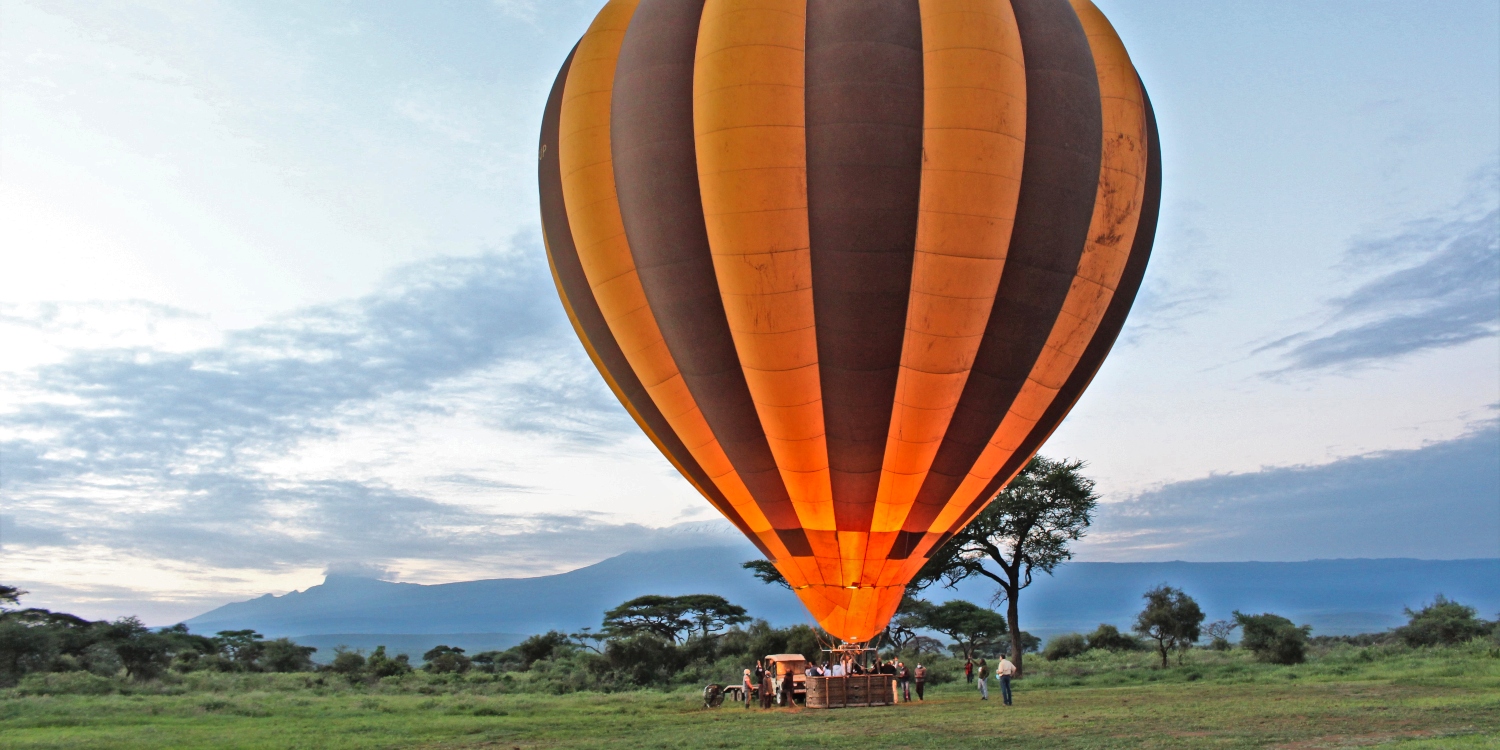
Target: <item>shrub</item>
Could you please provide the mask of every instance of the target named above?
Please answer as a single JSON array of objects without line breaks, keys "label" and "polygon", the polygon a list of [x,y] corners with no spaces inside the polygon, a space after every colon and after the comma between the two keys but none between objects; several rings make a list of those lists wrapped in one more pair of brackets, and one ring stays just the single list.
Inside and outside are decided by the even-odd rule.
[{"label": "shrub", "polygon": [[1042,653],[1043,658],[1049,661],[1053,661],[1075,657],[1081,655],[1089,649],[1089,644],[1083,635],[1075,633],[1070,633],[1052,637],[1048,640],[1045,648]]},{"label": "shrub", "polygon": [[413,670],[407,654],[399,654],[392,658],[387,655],[384,645],[377,646],[364,665],[369,674],[377,679],[387,677],[398,676],[411,673]]},{"label": "shrub", "polygon": [[358,678],[363,672],[366,662],[364,655],[359,650],[349,650],[343,646],[337,646],[334,658],[327,668],[328,670],[348,677],[352,680]]},{"label": "shrub", "polygon": [[1238,623],[1219,620],[1204,627],[1204,633],[1211,638],[1210,648],[1219,651],[1226,651],[1231,649],[1233,645],[1228,639],[1232,632],[1240,627]]},{"label": "shrub", "polygon": [[263,670],[271,672],[296,672],[311,671],[314,667],[310,656],[318,649],[314,647],[302,646],[285,637],[265,643],[259,660]]},{"label": "shrub", "polygon": [[1312,628],[1307,625],[1299,627],[1286,618],[1273,614],[1247,615],[1235,610],[1234,619],[1243,629],[1242,645],[1252,651],[1259,660],[1280,664],[1299,664],[1305,660],[1308,638]]},{"label": "shrub", "polygon": [[1145,646],[1136,638],[1118,630],[1115,626],[1108,624],[1100,624],[1097,629],[1087,636],[1087,648],[1092,649],[1101,649],[1111,651],[1135,651],[1142,650]]},{"label": "shrub", "polygon": [[1396,635],[1410,647],[1458,644],[1489,633],[1493,625],[1478,618],[1475,609],[1450,600],[1439,594],[1432,603],[1418,611],[1404,610],[1410,619],[1408,624],[1395,630]]},{"label": "shrub", "polygon": [[29,626],[25,623],[11,620],[0,621],[0,685],[14,685],[20,678],[28,673],[45,669],[52,660],[56,650],[51,634],[44,628]]},{"label": "shrub", "polygon": [[472,667],[472,662],[464,653],[464,649],[443,645],[439,645],[423,654],[424,663],[423,670],[432,673],[442,674],[449,673],[464,674]]}]

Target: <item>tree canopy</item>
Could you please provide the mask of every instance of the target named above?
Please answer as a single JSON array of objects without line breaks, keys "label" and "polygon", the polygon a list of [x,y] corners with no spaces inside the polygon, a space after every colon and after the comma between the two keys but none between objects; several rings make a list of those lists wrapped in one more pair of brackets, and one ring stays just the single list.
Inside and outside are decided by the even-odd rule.
[{"label": "tree canopy", "polygon": [[1073,555],[1068,545],[1084,536],[1098,502],[1094,481],[1080,474],[1085,462],[1077,460],[1056,460],[1038,455],[962,530],[934,554],[917,580],[942,581],[949,587],[966,578],[980,575],[998,584],[997,598],[1006,600],[1011,659],[1020,669],[1022,653],[1026,650],[1019,621],[1019,591],[1031,585],[1035,572],[1049,573]]},{"label": "tree canopy", "polygon": [[1164,669],[1168,664],[1168,651],[1177,648],[1181,662],[1181,653],[1188,645],[1197,641],[1201,634],[1201,625],[1205,617],[1196,601],[1181,590],[1163,584],[1147,592],[1143,597],[1148,602],[1137,618],[1134,630],[1157,642],[1157,647]]},{"label": "tree canopy", "polygon": [[632,599],[612,609],[605,614],[603,625],[604,631],[611,636],[629,636],[648,633],[674,643],[682,642],[695,631],[702,637],[707,638],[731,626],[748,622],[749,618],[744,608],[729,602],[720,596],[707,594],[680,596],[646,595]]},{"label": "tree canopy", "polygon": [[934,605],[921,600],[913,609],[925,627],[948,636],[964,657],[971,658],[992,644],[998,643],[1007,635],[1008,629],[1004,618],[996,612],[964,600],[951,600],[940,605]]}]

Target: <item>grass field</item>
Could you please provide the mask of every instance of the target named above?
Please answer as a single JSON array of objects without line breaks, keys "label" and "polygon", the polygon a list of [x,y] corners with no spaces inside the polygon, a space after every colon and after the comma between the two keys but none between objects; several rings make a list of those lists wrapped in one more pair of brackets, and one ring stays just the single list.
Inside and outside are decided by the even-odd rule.
[{"label": "grass field", "polygon": [[133,748],[160,747],[272,748],[803,748],[1075,748],[1246,747],[1328,748],[1366,746],[1500,748],[1500,650],[1479,644],[1432,650],[1338,648],[1296,668],[1256,664],[1241,652],[1190,651],[1185,665],[1151,670],[1149,655],[1090,654],[1062,662],[1027,661],[1034,675],[1017,684],[1015,707],[1002,706],[994,689],[987,703],[961,682],[930,688],[927,703],[830,711],[745,709],[732,703],[715,710],[703,709],[696,689],[560,695],[520,693],[498,680],[436,680],[423,675],[375,686],[352,686],[307,675],[213,675],[104,695],[74,695],[81,686],[33,679],[18,689],[0,691],[0,748]]}]

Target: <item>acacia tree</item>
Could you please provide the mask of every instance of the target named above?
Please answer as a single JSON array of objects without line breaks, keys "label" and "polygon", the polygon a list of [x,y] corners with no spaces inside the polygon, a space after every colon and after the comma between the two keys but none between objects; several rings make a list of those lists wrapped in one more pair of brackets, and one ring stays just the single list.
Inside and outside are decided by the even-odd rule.
[{"label": "acacia tree", "polygon": [[612,636],[630,636],[642,633],[649,633],[674,643],[678,642],[680,635],[694,628],[694,623],[685,617],[686,611],[676,597],[657,595],[645,595],[630,600],[606,612],[603,623],[604,631]]},{"label": "acacia tree", "polygon": [[951,600],[938,606],[922,601],[916,611],[925,627],[943,634],[952,639],[965,658],[973,658],[977,652],[999,642],[1007,633],[1006,621],[999,614],[964,600]]},{"label": "acacia tree", "polygon": [[1143,635],[1156,641],[1163,668],[1168,667],[1168,651],[1177,648],[1181,664],[1183,652],[1189,644],[1197,641],[1201,634],[1201,625],[1205,617],[1196,601],[1181,590],[1163,584],[1142,595],[1147,602],[1146,606],[1138,616],[1134,629]]},{"label": "acacia tree", "polygon": [[[748,622],[749,618],[744,608],[729,602],[721,596],[706,594],[677,596],[645,595],[628,601],[606,612],[603,624],[605,637],[629,636],[644,633],[650,633],[675,644],[688,638],[696,629],[705,639],[731,626]],[[593,637],[584,633],[575,636]]]},{"label": "acacia tree", "polygon": [[1021,673],[1025,645],[1019,621],[1019,593],[1032,583],[1035,572],[1050,574],[1060,564],[1073,556],[1068,544],[1081,538],[1088,528],[1098,501],[1094,483],[1079,472],[1086,465],[1080,460],[1056,460],[1038,455],[961,531],[935,553],[924,570],[940,571],[946,586],[951,587],[959,581],[979,574],[998,584],[997,599],[1006,601],[1010,659]]},{"label": "acacia tree", "polygon": [[685,616],[698,625],[700,635],[705,638],[724,630],[731,626],[750,622],[745,608],[731,603],[721,596],[709,594],[698,594],[676,597],[677,602],[683,607]]}]

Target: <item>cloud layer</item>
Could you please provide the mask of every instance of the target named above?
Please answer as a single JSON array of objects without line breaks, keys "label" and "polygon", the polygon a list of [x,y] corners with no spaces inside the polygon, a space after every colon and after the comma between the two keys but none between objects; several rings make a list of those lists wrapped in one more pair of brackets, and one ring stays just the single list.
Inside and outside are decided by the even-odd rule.
[{"label": "cloud layer", "polygon": [[[604,549],[622,549],[620,539],[641,530],[600,524],[585,517],[550,512],[496,513],[474,504],[450,503],[378,481],[266,469],[268,464],[297,458],[309,441],[335,438],[350,424],[469,408],[486,427],[587,453],[634,435],[633,425],[593,371],[562,315],[538,247],[517,246],[508,252],[422,263],[402,269],[374,294],[345,304],[310,308],[255,328],[228,333],[220,346],[177,352],[147,345],[78,351],[60,362],[12,378],[7,389],[23,396],[4,420],[0,468],[8,501],[3,527],[6,547],[93,546],[221,568],[269,568],[414,558],[465,559],[511,550],[543,570],[558,560],[538,552],[559,538],[592,539]],[[525,483],[450,473],[436,481],[492,493],[525,493]],[[404,414],[381,413],[379,406],[394,402]]]},{"label": "cloud layer", "polygon": [[1082,548],[1085,559],[1098,560],[1285,561],[1318,558],[1363,558],[1408,557],[1436,559],[1500,557],[1500,421],[1483,423],[1462,437],[1412,450],[1377,452],[1320,465],[1278,468],[1177,482],[1101,508],[1098,521]]},{"label": "cloud layer", "polygon": [[1281,350],[1286,364],[1283,371],[1357,367],[1429,350],[1454,346],[1500,333],[1500,210],[1494,207],[1500,186],[1495,169],[1485,171],[1457,215],[1413,221],[1393,235],[1356,242],[1344,262],[1353,268],[1388,268],[1330,303],[1332,314],[1322,325],[1275,341],[1259,350]]}]

